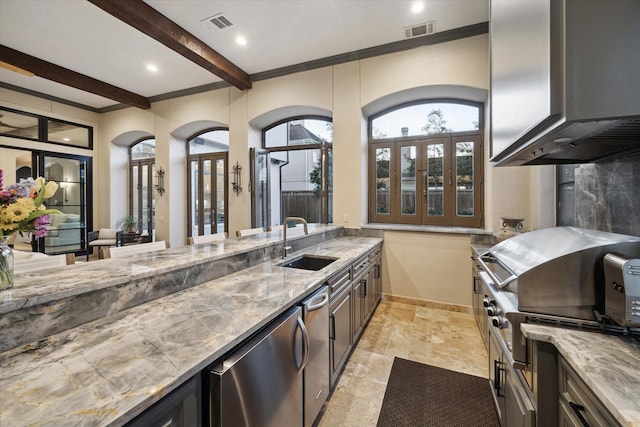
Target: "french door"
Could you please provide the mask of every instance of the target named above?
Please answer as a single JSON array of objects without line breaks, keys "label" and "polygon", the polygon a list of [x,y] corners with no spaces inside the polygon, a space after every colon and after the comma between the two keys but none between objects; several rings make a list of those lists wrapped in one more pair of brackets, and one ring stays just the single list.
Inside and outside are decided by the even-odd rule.
[{"label": "french door", "polygon": [[148,235],[154,240],[155,220],[155,193],[153,190],[153,178],[155,174],[155,159],[151,159],[135,160],[131,160],[130,165],[131,198],[130,202],[131,210],[130,214],[135,220],[137,224],[136,229],[137,233]]},{"label": "french door", "polygon": [[91,194],[91,158],[83,156],[36,152],[33,156],[38,174],[48,181],[54,181],[59,185],[55,194],[45,202],[46,208],[57,209],[62,213],[51,216],[46,236],[37,242],[38,251],[48,254],[75,253],[80,254],[86,252],[87,233],[92,227]]},{"label": "french door", "polygon": [[228,232],[228,217],[226,213],[228,202],[228,172],[227,168],[228,158],[228,152],[220,152],[194,155],[190,155],[188,159],[189,167],[188,191],[189,197],[189,236],[205,235]]},{"label": "french door", "polygon": [[269,166],[270,162],[270,155],[268,151],[254,148],[250,148],[250,174],[251,210],[251,228],[262,227],[267,228],[271,223],[271,214],[270,187],[271,175]]}]

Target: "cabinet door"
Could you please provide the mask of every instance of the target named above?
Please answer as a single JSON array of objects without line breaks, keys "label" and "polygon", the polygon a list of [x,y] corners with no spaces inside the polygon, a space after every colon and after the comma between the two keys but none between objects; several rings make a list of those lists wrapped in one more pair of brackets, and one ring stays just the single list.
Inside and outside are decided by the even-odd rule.
[{"label": "cabinet door", "polygon": [[502,351],[499,344],[493,334],[493,331],[490,327],[489,332],[489,378],[496,407],[499,418],[502,419],[504,414],[504,371],[502,359]]},{"label": "cabinet door", "polygon": [[503,421],[505,426],[516,427],[535,427],[535,410],[532,405],[521,384],[515,373],[511,368],[506,368],[505,373],[504,398],[504,408]]},{"label": "cabinet door", "polygon": [[331,382],[329,386],[333,387],[342,368],[347,358],[352,345],[352,308],[351,287],[347,288],[331,302],[330,307],[330,377]]},{"label": "cabinet door", "polygon": [[366,284],[366,280],[363,279],[363,277],[360,277],[354,281],[353,286],[353,342],[355,342],[360,334],[362,330],[363,326],[364,314],[364,302],[364,292],[363,283]]},{"label": "cabinet door", "polygon": [[374,301],[374,308],[378,304],[381,299],[382,295],[382,291],[381,270],[381,262],[380,258],[377,258],[374,267],[374,283],[375,293],[376,297]]},{"label": "cabinet door", "polygon": [[201,381],[199,374],[174,391],[130,422],[126,427],[160,426],[165,427],[202,427]]}]

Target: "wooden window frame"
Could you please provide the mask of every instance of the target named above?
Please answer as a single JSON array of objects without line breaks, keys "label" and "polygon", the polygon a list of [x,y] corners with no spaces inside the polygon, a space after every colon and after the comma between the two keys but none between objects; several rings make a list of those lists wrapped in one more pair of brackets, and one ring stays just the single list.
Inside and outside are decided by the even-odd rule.
[{"label": "wooden window frame", "polygon": [[[479,228],[483,227],[483,146],[482,129],[475,131],[457,132],[442,134],[426,135],[422,137],[413,136],[397,138],[369,139],[369,204],[369,223],[376,223],[448,226]],[[458,216],[456,212],[456,184],[455,180],[456,154],[455,148],[457,142],[473,142],[473,150],[474,216]],[[427,215],[425,199],[426,195],[425,175],[426,169],[426,157],[424,153],[427,145],[444,143],[443,195],[444,199],[444,212],[442,216]],[[416,146],[416,215],[406,215],[401,213],[401,172],[400,159],[401,147]],[[377,214],[376,209],[376,151],[380,148],[387,148],[391,149],[390,170],[390,214]]]}]

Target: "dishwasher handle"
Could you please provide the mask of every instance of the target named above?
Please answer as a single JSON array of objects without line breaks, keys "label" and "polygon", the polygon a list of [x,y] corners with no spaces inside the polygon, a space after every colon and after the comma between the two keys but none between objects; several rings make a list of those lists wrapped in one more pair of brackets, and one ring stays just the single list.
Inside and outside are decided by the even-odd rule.
[{"label": "dishwasher handle", "polygon": [[[308,332],[303,320],[300,316],[297,319],[297,326],[299,326],[302,333],[303,339],[302,346],[303,344],[303,353],[302,360],[299,366],[296,364],[297,373],[300,374],[308,363],[310,350],[310,345]],[[294,329],[292,350],[294,362],[295,364],[295,342],[296,330]]]},{"label": "dishwasher handle", "polygon": [[328,304],[329,298],[328,292],[325,291],[315,295],[314,297],[310,299],[305,302],[307,312],[318,310]]}]

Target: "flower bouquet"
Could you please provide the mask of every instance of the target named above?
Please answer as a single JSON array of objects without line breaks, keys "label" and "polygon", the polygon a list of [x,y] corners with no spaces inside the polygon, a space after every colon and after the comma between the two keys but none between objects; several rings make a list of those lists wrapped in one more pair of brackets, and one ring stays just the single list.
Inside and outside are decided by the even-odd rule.
[{"label": "flower bouquet", "polygon": [[19,183],[4,187],[3,182],[3,172],[0,168],[0,290],[7,289],[13,286],[13,253],[7,242],[7,238],[12,234],[17,232],[21,235],[32,233],[35,237],[40,238],[45,235],[47,226],[50,222],[49,215],[62,213],[54,209],[47,209],[43,203],[44,200],[54,195],[58,187],[57,183],[51,181],[47,183],[42,177],[21,179]]}]

